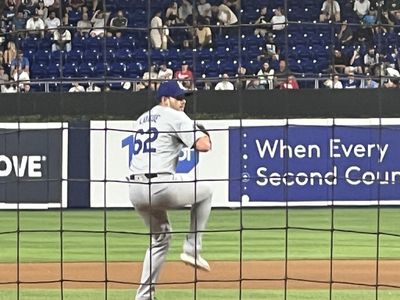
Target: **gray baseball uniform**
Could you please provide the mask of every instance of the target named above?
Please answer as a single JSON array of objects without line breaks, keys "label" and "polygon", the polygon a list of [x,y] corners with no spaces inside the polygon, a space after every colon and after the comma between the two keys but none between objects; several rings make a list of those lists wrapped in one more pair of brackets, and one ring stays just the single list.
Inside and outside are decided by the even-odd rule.
[{"label": "gray baseball uniform", "polygon": [[166,258],[171,236],[171,229],[166,210],[191,205],[191,212],[190,231],[187,235],[183,245],[183,251],[194,256],[200,252],[202,243],[201,232],[205,230],[211,209],[212,192],[209,185],[205,182],[195,182],[193,178],[186,174],[174,174],[180,152],[183,147],[192,147],[197,139],[206,134],[196,129],[195,123],[182,111],[178,111],[169,107],[157,105],[138,118],[135,133],[134,155],[132,161],[131,168],[132,174],[129,195],[131,201],[149,229],[151,234],[151,244],[145,255],[140,285],[137,291],[136,300],[154,300],[155,285],[162,265]]}]

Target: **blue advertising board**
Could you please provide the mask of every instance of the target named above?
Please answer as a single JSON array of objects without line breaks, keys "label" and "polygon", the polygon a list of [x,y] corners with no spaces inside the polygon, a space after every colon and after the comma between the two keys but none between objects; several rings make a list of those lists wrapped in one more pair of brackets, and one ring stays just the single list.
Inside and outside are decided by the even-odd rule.
[{"label": "blue advertising board", "polygon": [[245,198],[248,202],[333,201],[338,200],[349,201],[400,200],[400,126],[387,126],[383,127],[365,126],[354,127],[350,126],[299,126],[277,126],[231,127],[229,131],[229,201],[239,201]]}]

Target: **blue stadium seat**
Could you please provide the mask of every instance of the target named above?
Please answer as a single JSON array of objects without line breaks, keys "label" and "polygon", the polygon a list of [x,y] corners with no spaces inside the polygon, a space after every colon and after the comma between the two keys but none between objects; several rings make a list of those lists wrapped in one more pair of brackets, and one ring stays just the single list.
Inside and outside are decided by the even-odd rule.
[{"label": "blue stadium seat", "polygon": [[94,71],[94,65],[91,63],[81,63],[78,67],[78,71],[79,77],[89,78],[96,77],[96,75]]},{"label": "blue stadium seat", "polygon": [[50,57],[50,63],[57,63],[61,65],[64,63],[66,54],[65,53],[64,51],[53,51],[55,52],[51,52]]},{"label": "blue stadium seat", "polygon": [[30,76],[33,80],[34,79],[46,78],[47,74],[47,65],[43,64],[35,64],[37,63],[30,65]]},{"label": "blue stadium seat", "polygon": [[113,77],[123,77],[125,74],[126,70],[126,66],[124,63],[120,62],[117,62],[110,64],[108,68],[107,69],[107,75]]},{"label": "blue stadium seat", "polygon": [[87,49],[93,50],[97,50],[100,51],[102,47],[102,41],[104,40],[98,37],[90,37],[85,40],[86,48]]},{"label": "blue stadium seat", "polygon": [[83,51],[80,49],[72,49],[71,51],[66,53],[66,61],[71,63],[74,62],[78,64],[80,64],[83,58]]},{"label": "blue stadium seat", "polygon": [[52,79],[56,79],[60,77],[60,66],[61,65],[52,63],[47,66],[47,68],[48,76]]},{"label": "blue stadium seat", "polygon": [[33,60],[34,62],[39,64],[43,64],[47,65],[49,63],[50,59],[50,51],[48,50],[38,50],[34,53]]},{"label": "blue stadium seat", "polygon": [[64,78],[73,78],[77,76],[77,64],[75,63],[66,62],[63,67],[62,74]]}]

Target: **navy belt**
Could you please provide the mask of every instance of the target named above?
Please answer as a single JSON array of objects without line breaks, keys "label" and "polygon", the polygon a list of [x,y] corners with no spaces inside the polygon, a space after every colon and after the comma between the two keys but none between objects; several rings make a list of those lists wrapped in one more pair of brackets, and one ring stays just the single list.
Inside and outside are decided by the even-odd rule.
[{"label": "navy belt", "polygon": [[[141,175],[143,175],[148,179],[154,178],[158,177],[158,174],[156,173],[148,173],[144,174]],[[130,179],[133,180],[135,180],[135,176],[133,173],[131,176],[130,174]]]}]

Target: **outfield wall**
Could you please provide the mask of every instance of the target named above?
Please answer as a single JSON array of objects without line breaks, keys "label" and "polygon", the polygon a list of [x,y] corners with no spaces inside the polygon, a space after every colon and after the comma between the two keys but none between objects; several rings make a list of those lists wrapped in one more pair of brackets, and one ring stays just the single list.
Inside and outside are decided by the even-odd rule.
[{"label": "outfield wall", "polygon": [[[400,119],[308,119],[262,120],[208,120],[200,121],[210,130],[214,148],[208,153],[196,153],[186,150],[181,154],[178,172],[196,174],[197,179],[210,181],[214,189],[213,206],[218,207],[302,206],[309,205],[315,206],[338,205],[400,205]],[[130,175],[129,162],[132,157],[132,147],[134,142],[133,121],[93,121],[76,123],[1,123],[0,131],[0,208],[39,208],[62,207],[131,207],[128,197],[128,184],[126,177]]]}]

